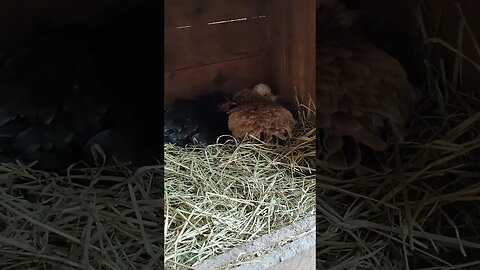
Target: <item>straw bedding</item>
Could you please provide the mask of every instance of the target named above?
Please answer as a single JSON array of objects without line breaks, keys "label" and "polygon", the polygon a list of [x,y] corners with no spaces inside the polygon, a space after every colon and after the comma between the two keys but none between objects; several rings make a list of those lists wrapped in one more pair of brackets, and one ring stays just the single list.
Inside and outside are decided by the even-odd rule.
[{"label": "straw bedding", "polygon": [[0,167],[0,269],[7,269],[112,269],[161,269],[163,252],[162,246],[163,234],[161,230],[162,209],[162,166],[143,168],[133,172],[121,166],[95,169],[71,169],[66,176],[33,170],[23,164],[7,164]]},{"label": "straw bedding", "polygon": [[315,130],[314,123],[308,121],[303,117],[292,138],[284,145],[266,144],[258,141],[250,142],[238,142],[230,139],[227,143],[207,146],[193,146],[181,148],[165,144],[165,249],[166,269],[185,269],[206,258],[223,252],[240,244],[265,234],[276,228],[282,227],[314,213],[315,205]]}]

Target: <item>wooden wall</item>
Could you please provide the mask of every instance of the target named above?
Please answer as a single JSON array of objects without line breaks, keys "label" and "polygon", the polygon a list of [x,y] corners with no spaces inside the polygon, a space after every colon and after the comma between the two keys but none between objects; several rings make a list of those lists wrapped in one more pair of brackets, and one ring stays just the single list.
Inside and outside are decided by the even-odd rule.
[{"label": "wooden wall", "polygon": [[267,32],[266,2],[261,0],[165,0],[165,9],[165,105],[169,106],[177,99],[195,99],[204,94],[216,90],[224,91],[230,94],[260,82],[270,83],[270,64],[268,51]]},{"label": "wooden wall", "polygon": [[176,99],[195,99],[204,94],[216,90],[220,90],[230,94],[261,82],[267,83],[282,96],[288,105],[295,104],[295,93],[306,104],[309,96],[314,100],[315,82],[315,0],[228,0],[165,0],[165,104],[168,108]]},{"label": "wooden wall", "polygon": [[286,103],[292,107],[295,105],[296,96],[302,104],[308,105],[311,100],[315,104],[316,96],[315,84],[316,66],[315,46],[316,40],[316,0],[269,0],[268,2],[270,21],[269,36],[272,59],[272,85],[287,99]]}]

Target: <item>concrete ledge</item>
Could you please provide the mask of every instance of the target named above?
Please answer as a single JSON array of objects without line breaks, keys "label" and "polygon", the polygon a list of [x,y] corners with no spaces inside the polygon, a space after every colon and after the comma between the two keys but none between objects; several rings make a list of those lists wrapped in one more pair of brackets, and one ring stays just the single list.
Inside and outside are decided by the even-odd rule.
[{"label": "concrete ledge", "polygon": [[218,256],[206,260],[194,266],[194,269],[202,270],[223,269],[248,270],[285,270],[290,269],[315,270],[315,217],[308,217],[295,223],[258,238],[253,241],[244,244]]}]

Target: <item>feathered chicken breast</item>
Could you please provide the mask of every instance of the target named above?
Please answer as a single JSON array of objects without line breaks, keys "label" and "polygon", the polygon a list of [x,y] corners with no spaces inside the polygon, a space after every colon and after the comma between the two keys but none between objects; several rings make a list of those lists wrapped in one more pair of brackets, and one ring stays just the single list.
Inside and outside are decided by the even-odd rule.
[{"label": "feathered chicken breast", "polygon": [[374,157],[365,154],[385,151],[388,141],[385,134],[392,133],[390,138],[399,142],[403,140],[406,124],[414,109],[414,105],[418,97],[418,91],[409,81],[406,73],[399,61],[360,38],[351,27],[355,20],[351,12],[337,1],[331,0],[318,1],[318,22],[320,31],[317,43],[317,115],[317,127],[321,132],[320,144],[322,148],[319,152],[320,156],[328,166],[337,169],[347,169],[367,164]]},{"label": "feathered chicken breast", "polygon": [[228,125],[230,130],[235,138],[242,139],[249,136],[260,138],[264,137],[267,142],[271,141],[275,138],[285,140],[292,135],[293,130],[297,122],[289,110],[276,103],[276,96],[272,94],[271,88],[264,84],[258,84],[252,89],[246,89],[239,92],[233,97],[233,102],[235,103],[235,107],[229,111]]}]

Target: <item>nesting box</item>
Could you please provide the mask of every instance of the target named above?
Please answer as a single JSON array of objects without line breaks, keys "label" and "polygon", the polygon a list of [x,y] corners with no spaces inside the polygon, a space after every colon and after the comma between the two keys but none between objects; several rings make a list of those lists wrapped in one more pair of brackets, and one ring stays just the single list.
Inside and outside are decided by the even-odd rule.
[{"label": "nesting box", "polygon": [[315,100],[315,0],[189,0],[165,0],[165,60],[164,64],[165,90],[165,107],[169,106],[177,100],[184,99],[194,100],[204,94],[219,90],[231,95],[240,90],[251,87],[258,83],[266,83],[272,87],[273,91],[280,95],[285,103],[292,108],[296,103],[296,96],[302,104],[308,104],[309,99]]}]

